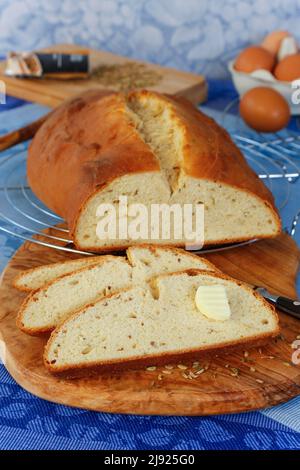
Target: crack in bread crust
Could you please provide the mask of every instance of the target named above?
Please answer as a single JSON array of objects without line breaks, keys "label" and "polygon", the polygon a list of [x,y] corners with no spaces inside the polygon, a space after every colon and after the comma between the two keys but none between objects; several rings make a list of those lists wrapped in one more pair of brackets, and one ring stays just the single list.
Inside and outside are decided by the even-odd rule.
[{"label": "crack in bread crust", "polygon": [[140,137],[150,148],[157,159],[162,173],[163,173],[169,186],[171,195],[177,189],[180,179],[180,174],[182,170],[183,160],[183,146],[184,132],[183,128],[177,120],[174,108],[170,103],[166,103],[160,100],[148,100],[141,99],[143,95],[138,95],[130,94],[127,100],[128,115],[133,122]]}]

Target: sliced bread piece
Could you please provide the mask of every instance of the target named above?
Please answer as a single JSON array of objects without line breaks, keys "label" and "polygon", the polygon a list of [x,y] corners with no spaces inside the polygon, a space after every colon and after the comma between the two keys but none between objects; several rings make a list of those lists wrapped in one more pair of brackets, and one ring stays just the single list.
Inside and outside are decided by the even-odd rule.
[{"label": "sliced bread piece", "polygon": [[205,270],[215,272],[220,272],[220,270],[212,263],[204,258],[181,249],[170,247],[164,247],[157,245],[139,245],[130,247],[126,251],[128,260],[133,269],[133,279],[134,283],[139,283],[161,274],[176,272],[192,268]]},{"label": "sliced bread piece", "polygon": [[147,246],[133,247],[128,250],[128,258],[113,256],[103,256],[102,261],[69,274],[63,275],[29,295],[24,301],[17,318],[17,326],[23,331],[32,335],[40,335],[51,331],[62,321],[78,309],[111,292],[138,284],[142,284],[149,278],[162,273],[178,271],[189,268],[198,268],[213,271],[217,269],[211,263],[204,259],[179,249]]},{"label": "sliced bread piece", "polygon": [[21,291],[30,292],[38,289],[42,287],[57,278],[65,274],[68,274],[85,267],[94,265],[101,261],[102,263],[103,256],[87,256],[75,260],[65,261],[44,265],[29,269],[19,274],[14,281],[14,287]]},{"label": "sliced bread piece", "polygon": [[[231,347],[249,347],[263,344],[267,339],[277,335],[279,330],[276,311],[260,296],[248,287],[225,275],[198,270],[188,270],[184,272],[161,276],[154,279],[148,285],[130,288],[106,297],[74,314],[53,332],[46,347],[44,357],[45,364],[50,372],[70,377],[74,377],[108,369],[133,366],[141,366],[167,363],[173,360],[196,357],[202,353],[212,353]],[[225,321],[210,320],[198,310],[195,303],[195,296],[198,286],[221,285],[225,287],[232,315]]]},{"label": "sliced bread piece", "polygon": [[83,268],[70,274],[63,275],[45,286],[31,293],[25,300],[22,305],[17,318],[17,326],[26,333],[33,335],[40,335],[51,331],[63,320],[76,310],[82,307],[86,304],[110,292],[110,289],[116,289],[131,285],[131,269],[125,258],[112,256],[108,258],[106,256],[101,263]]}]

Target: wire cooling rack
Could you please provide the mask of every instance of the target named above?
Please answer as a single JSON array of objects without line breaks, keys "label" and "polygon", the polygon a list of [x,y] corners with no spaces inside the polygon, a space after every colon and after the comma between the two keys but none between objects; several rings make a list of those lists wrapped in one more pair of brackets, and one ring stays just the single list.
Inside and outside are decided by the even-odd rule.
[{"label": "wire cooling rack", "polygon": [[[22,144],[0,156],[0,231],[24,241],[30,241],[51,248],[79,254],[92,255],[87,252],[78,250],[74,247],[67,228],[65,228],[63,219],[49,210],[32,192],[28,186],[26,178],[26,166],[27,146]],[[299,205],[297,209],[297,197],[300,200],[296,184],[300,176],[300,132],[291,131],[267,136],[262,134],[247,132],[242,128],[240,119],[233,112],[236,102],[232,102],[225,109],[222,118],[222,124],[227,127],[227,120],[237,119],[234,127],[235,131],[231,133],[233,139],[241,149],[250,165],[274,194],[277,206],[282,214],[287,208],[289,215],[292,211],[292,219],[287,221],[286,229],[292,236],[296,234],[300,217]],[[247,242],[216,247],[209,249],[201,250],[201,253],[231,249],[246,244],[253,243],[257,240],[251,240]],[[43,230],[55,226],[55,230],[47,234]]]}]

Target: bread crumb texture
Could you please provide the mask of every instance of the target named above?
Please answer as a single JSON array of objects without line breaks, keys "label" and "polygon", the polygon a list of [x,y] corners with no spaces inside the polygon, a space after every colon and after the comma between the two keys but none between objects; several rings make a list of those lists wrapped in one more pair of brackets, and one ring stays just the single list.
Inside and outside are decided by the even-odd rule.
[{"label": "bread crumb texture", "polygon": [[[86,367],[139,358],[145,363],[145,358],[151,360],[164,356],[170,356],[189,351],[209,350],[235,343],[245,345],[255,339],[275,335],[278,330],[278,317],[272,308],[261,298],[248,288],[225,276],[195,270],[157,277],[154,282],[157,288],[155,297],[149,287],[135,287],[101,300],[94,305],[85,308],[68,320],[53,333],[46,350],[45,359],[47,365],[53,372],[81,367]],[[195,294],[199,285],[212,285],[217,284],[225,286],[232,315],[227,321],[215,321],[209,319],[200,313],[195,304]]]}]

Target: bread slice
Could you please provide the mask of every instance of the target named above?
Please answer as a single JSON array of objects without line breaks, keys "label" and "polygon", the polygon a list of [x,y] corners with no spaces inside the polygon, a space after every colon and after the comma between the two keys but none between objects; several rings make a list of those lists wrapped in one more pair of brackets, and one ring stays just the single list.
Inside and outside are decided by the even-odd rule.
[{"label": "bread slice", "polygon": [[[14,287],[23,292],[31,292],[43,287],[59,277],[73,272],[85,267],[98,264],[104,260],[105,256],[89,256],[80,258],[75,260],[65,261],[44,265],[29,269],[20,273],[14,280]],[[184,262],[185,267],[199,267],[199,257],[190,253],[184,252],[183,250],[169,249],[165,246],[162,251],[159,247],[154,247],[149,249],[150,245],[141,245],[134,248],[128,248],[127,255],[129,260],[132,265],[138,265],[142,264],[144,269],[147,269],[147,265],[152,263],[163,255],[164,257],[163,265],[159,265],[157,275],[161,272],[171,272],[171,267],[174,266],[174,261],[177,254],[179,254],[178,263]],[[204,263],[211,268],[212,271],[218,269],[208,262]],[[153,266],[152,266],[150,275],[153,275]],[[168,269],[168,263],[170,263],[170,268]],[[159,271],[162,267],[163,271]],[[194,261],[197,264],[194,266]]]},{"label": "bread slice", "polygon": [[94,265],[103,260],[103,256],[86,256],[78,259],[54,263],[40,266],[32,268],[20,273],[14,280],[14,287],[21,291],[30,292],[38,289],[49,283],[62,275],[71,273],[82,268]]},{"label": "bread slice", "polygon": [[[95,93],[86,95],[57,109],[38,131],[29,149],[28,166],[28,177],[31,188],[43,202],[67,220],[75,245],[80,249],[95,252],[104,252],[144,243],[153,243],[185,247],[188,241],[184,233],[175,237],[172,225],[169,238],[164,239],[160,229],[156,235],[150,232],[151,216],[148,222],[148,229],[137,240],[130,234],[121,236],[99,237],[96,228],[100,218],[96,216],[99,205],[110,203],[118,214],[119,196],[126,196],[128,204],[143,204],[150,215],[154,204],[176,205],[183,209],[186,204],[204,204],[204,245],[213,245],[257,238],[274,237],[280,233],[281,225],[272,194],[249,166],[238,148],[224,129],[184,99],[144,90],[125,95],[121,93],[103,97]],[[195,213],[192,218],[195,228]],[[130,216],[126,219],[130,226]]]},{"label": "bread slice", "polygon": [[[231,347],[249,347],[261,344],[279,333],[278,318],[274,308],[264,299],[248,287],[225,275],[198,270],[188,270],[183,272],[166,275],[155,278],[148,285],[130,288],[106,297],[74,314],[53,332],[46,347],[44,357],[45,364],[49,371],[53,373],[73,377],[103,370],[123,367],[162,364],[187,358],[192,358],[204,353],[212,353]],[[209,319],[198,311],[195,304],[195,294],[199,285],[224,285],[232,313],[230,319],[223,321],[216,321]]]},{"label": "bread slice", "polygon": [[217,269],[209,261],[179,249],[147,246],[140,247],[130,248],[127,251],[128,260],[124,257],[110,256],[102,256],[96,264],[82,268],[72,273],[63,275],[29,295],[24,301],[17,318],[17,326],[23,331],[32,335],[39,335],[49,332],[76,310],[100,297],[120,289],[139,284],[143,284],[149,278],[159,274],[178,271],[188,268],[199,268],[213,271]]}]

